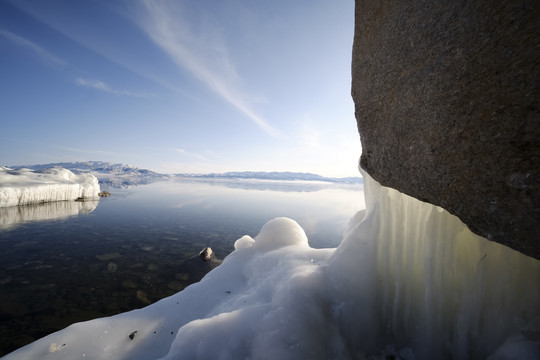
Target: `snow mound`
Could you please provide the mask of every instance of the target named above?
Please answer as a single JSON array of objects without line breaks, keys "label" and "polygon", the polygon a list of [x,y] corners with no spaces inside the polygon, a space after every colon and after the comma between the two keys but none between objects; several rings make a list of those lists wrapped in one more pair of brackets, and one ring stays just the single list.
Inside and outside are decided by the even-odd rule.
[{"label": "snow mound", "polygon": [[308,239],[303,229],[293,220],[282,217],[270,221],[265,224],[255,239],[253,239],[247,235],[243,237],[235,242],[235,249],[238,249],[248,247],[253,247],[260,250],[269,250],[291,245],[308,247]]},{"label": "snow mound", "polygon": [[314,249],[308,246],[305,233],[292,219],[280,218],[269,221],[256,237],[244,236],[235,242],[235,251],[199,282],[174,295],[142,309],[73,325],[7,355],[5,359],[224,359],[427,359],[508,358],[538,359],[540,307],[540,262],[473,234],[455,217],[443,210],[384,187],[365,175],[367,211],[358,212],[351,220],[342,242],[337,249]]},{"label": "snow mound", "polygon": [[25,169],[25,168],[15,170],[5,167],[0,167],[0,207],[4,207],[33,204],[56,201],[73,200],[80,198],[93,198],[97,197],[100,190],[97,178],[93,174],[83,173],[77,175],[70,171],[59,167],[55,168],[36,170]]}]

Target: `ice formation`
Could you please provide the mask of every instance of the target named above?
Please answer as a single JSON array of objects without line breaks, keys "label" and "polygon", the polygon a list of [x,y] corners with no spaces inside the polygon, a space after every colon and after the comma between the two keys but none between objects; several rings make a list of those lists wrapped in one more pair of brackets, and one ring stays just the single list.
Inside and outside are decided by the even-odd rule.
[{"label": "ice formation", "polygon": [[398,357],[402,359],[457,359],[478,358],[503,359],[537,359],[540,353],[540,262],[474,235],[459,220],[442,209],[422,202],[380,185],[365,175],[366,209],[352,217],[341,245],[335,249],[314,249],[309,247],[305,233],[295,221],[285,218],[277,218],[267,223],[256,237],[245,236],[236,241],[234,250],[222,263],[199,282],[174,295],[142,309],[73,325],[7,355],[6,359],[350,359]]},{"label": "ice formation", "polygon": [[60,168],[53,168],[34,171],[26,168],[15,170],[5,167],[0,167],[0,207],[7,207],[11,206],[32,204],[55,201],[72,200],[79,198],[90,198],[97,197],[100,190],[97,178],[93,174],[84,173],[77,175],[66,169]]}]

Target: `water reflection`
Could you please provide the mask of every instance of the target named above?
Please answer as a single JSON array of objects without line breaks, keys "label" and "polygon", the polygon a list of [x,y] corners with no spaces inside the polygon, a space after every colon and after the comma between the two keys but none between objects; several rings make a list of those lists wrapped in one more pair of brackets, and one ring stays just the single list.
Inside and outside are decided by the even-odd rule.
[{"label": "water reflection", "polygon": [[[2,213],[1,220],[19,218],[8,223],[19,225],[0,228],[0,287],[0,355],[75,322],[114,314],[141,307],[170,295],[197,281],[209,271],[211,266],[198,258],[199,251],[210,245],[218,258],[222,259],[233,250],[234,241],[246,234],[255,236],[266,221],[279,216],[286,216],[294,219],[304,228],[313,247],[333,247],[338,244],[349,218],[358,210],[364,207],[362,187],[317,184],[318,190],[311,186],[304,188],[298,184],[250,181],[181,181],[158,183],[123,189],[105,188],[113,194],[96,202],[77,203],[73,202],[52,203],[39,206],[13,208],[14,213]],[[21,210],[28,214],[18,215]]]},{"label": "water reflection", "polygon": [[[341,240],[343,231],[350,217],[357,211],[365,207],[361,185],[311,184],[304,188],[302,183],[240,180],[236,181],[186,182],[186,181],[152,184],[137,192],[132,200],[145,202],[147,207],[152,209],[152,213],[166,218],[171,217],[194,223],[203,222],[219,227],[218,223],[232,223],[247,232],[240,233],[234,228],[227,229],[236,235],[233,240],[227,237],[226,241],[233,241],[246,234],[255,236],[263,225],[270,219],[281,216],[289,217],[297,221],[306,231],[312,247],[336,247]],[[300,191],[293,191],[296,187]],[[315,185],[319,190],[314,190]]]},{"label": "water reflection", "polygon": [[287,192],[313,192],[328,189],[349,189],[355,191],[363,188],[363,184],[355,183],[333,183],[318,181],[302,181],[298,180],[290,181],[282,181],[259,179],[238,179],[216,178],[201,178],[177,177],[175,182],[182,183],[192,183],[213,185],[221,187],[234,188],[248,190],[261,190]]},{"label": "water reflection", "polygon": [[60,219],[81,214],[87,214],[95,210],[98,204],[98,201],[87,201],[83,202],[75,201],[58,201],[32,205],[4,207],[0,208],[0,229],[6,229],[11,228],[19,224],[34,221],[38,221]]}]

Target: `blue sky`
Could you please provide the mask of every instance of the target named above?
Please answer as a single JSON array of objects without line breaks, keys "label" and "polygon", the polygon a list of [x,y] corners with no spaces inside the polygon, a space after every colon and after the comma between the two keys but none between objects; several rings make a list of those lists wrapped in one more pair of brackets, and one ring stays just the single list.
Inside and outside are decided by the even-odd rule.
[{"label": "blue sky", "polygon": [[284,0],[112,1],[0,0],[0,113],[1,125],[0,160],[3,165],[37,164],[64,161],[98,160],[124,163],[165,173],[243,171],[304,171],[330,176],[358,176],[357,161],[361,151],[350,93],[350,68],[354,13],[354,0]]}]

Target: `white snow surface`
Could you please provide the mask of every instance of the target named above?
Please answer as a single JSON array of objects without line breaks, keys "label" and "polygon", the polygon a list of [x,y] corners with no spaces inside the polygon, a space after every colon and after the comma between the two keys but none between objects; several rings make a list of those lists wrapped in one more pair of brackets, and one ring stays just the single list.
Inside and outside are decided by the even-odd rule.
[{"label": "white snow surface", "polygon": [[74,200],[80,197],[92,198],[97,197],[100,190],[97,178],[93,174],[84,173],[77,175],[66,169],[57,167],[48,169],[36,170],[36,171],[24,168],[15,170],[5,167],[0,167],[0,207],[4,207],[33,204],[46,202],[70,200]]},{"label": "white snow surface", "polygon": [[336,359],[386,359],[388,355],[403,359],[466,359],[470,358],[511,359],[538,359],[540,352],[540,262],[497,244],[472,234],[462,222],[442,209],[381,186],[364,173],[367,210],[353,215],[341,244],[335,249],[314,249],[309,247],[304,231],[292,219],[280,218],[269,221],[255,238],[246,235],[235,242],[235,249],[222,263],[199,282],[170,297],[138,310],[72,325],[7,355],[5,359]]}]

